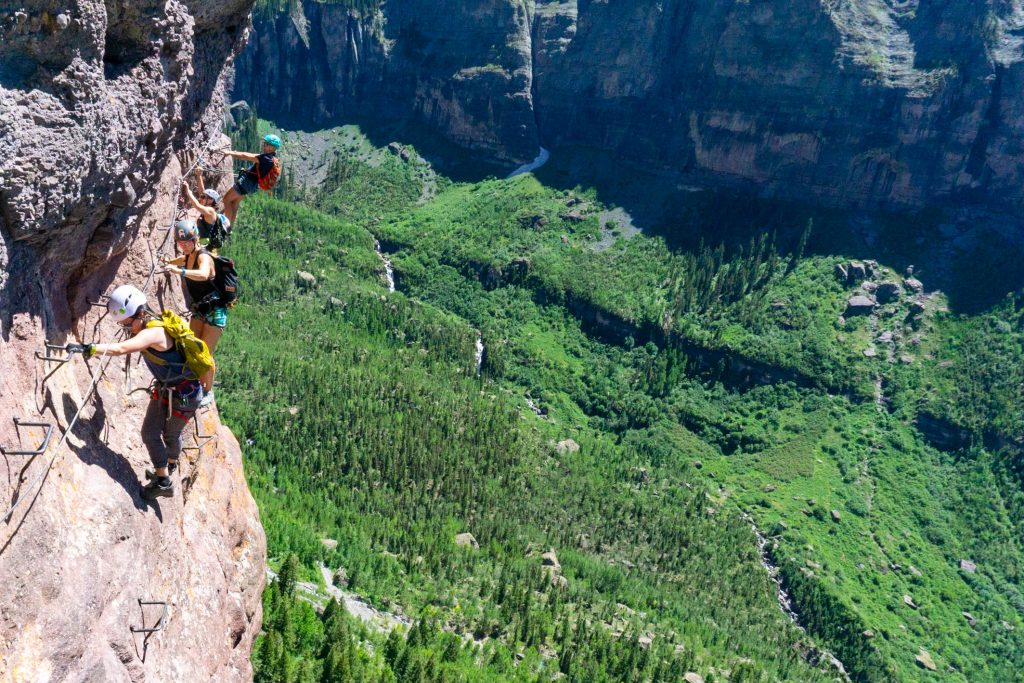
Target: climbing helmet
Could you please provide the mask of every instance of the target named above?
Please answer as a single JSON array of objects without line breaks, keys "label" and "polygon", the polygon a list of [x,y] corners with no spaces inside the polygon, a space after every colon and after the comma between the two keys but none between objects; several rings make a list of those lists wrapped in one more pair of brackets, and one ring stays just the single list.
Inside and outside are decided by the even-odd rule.
[{"label": "climbing helmet", "polygon": [[174,226],[175,232],[175,239],[181,241],[191,241],[198,240],[200,235],[197,227],[193,221],[181,219],[175,222]]},{"label": "climbing helmet", "polygon": [[112,292],[107,303],[107,311],[113,318],[115,322],[121,322],[136,315],[139,310],[145,306],[147,302],[144,293],[134,286],[125,284],[118,287]]}]

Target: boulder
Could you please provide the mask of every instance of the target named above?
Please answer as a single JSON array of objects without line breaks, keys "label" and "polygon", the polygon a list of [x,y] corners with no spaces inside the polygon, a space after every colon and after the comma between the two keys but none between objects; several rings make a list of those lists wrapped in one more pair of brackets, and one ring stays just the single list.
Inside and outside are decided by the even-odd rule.
[{"label": "boulder", "polygon": [[333,585],[339,588],[347,588],[349,580],[345,568],[340,568],[334,572],[332,579]]},{"label": "boulder", "polygon": [[918,605],[914,601],[910,595],[903,595],[903,603],[907,606],[913,609],[918,609]]},{"label": "boulder", "polygon": [[555,587],[561,590],[567,590],[569,586],[569,582],[567,578],[560,575],[552,574],[551,580],[551,584]]},{"label": "boulder", "polygon": [[900,356],[900,362],[904,364],[912,364],[916,358],[913,356],[908,354],[904,354]]},{"label": "boulder", "polygon": [[961,613],[971,626],[976,625],[977,621],[975,617],[970,613],[965,611]]},{"label": "boulder", "polygon": [[479,550],[479,545],[473,534],[467,532],[456,535],[455,539],[456,545],[463,547],[469,547],[475,550]]},{"label": "boulder", "polygon": [[916,657],[916,661],[921,667],[931,671],[936,671],[937,668],[929,653],[922,648]]},{"label": "boulder", "polygon": [[641,648],[646,650],[650,648],[653,642],[653,637],[645,635],[638,638],[638,643]]},{"label": "boulder", "polygon": [[869,294],[873,293],[878,289],[878,284],[874,282],[870,281],[866,281],[861,284],[861,289]]},{"label": "boulder", "polygon": [[965,559],[960,559],[959,564],[960,570],[966,573],[975,573],[977,569],[977,565],[973,562],[969,560]]},{"label": "boulder", "polygon": [[919,293],[923,292],[924,287],[922,282],[913,277],[909,277],[904,280],[904,286],[910,291],[915,293]]},{"label": "boulder", "polygon": [[873,298],[862,295],[855,295],[848,300],[847,308],[845,314],[846,316],[859,315],[868,315],[873,311],[877,304]]},{"label": "boulder", "polygon": [[559,454],[575,453],[579,451],[580,447],[577,442],[570,438],[558,442],[556,445],[556,449]]},{"label": "boulder", "polygon": [[338,542],[336,539],[325,538],[320,540],[324,548],[328,550],[334,550],[337,548]]},{"label": "boulder", "polygon": [[391,142],[387,145],[387,149],[393,154],[398,155],[402,150],[402,146],[397,142]]},{"label": "boulder", "polygon": [[317,283],[316,277],[312,274],[305,271],[299,270],[296,274],[296,283],[299,288],[308,290],[316,287]]},{"label": "boulder", "polygon": [[873,347],[867,347],[863,352],[864,356],[869,358],[873,358],[877,356],[877,350]]},{"label": "boulder", "polygon": [[877,339],[878,342],[887,344],[893,342],[893,333],[890,331],[885,331],[880,334]]},{"label": "boulder", "polygon": [[560,219],[574,223],[579,223],[585,220],[585,215],[581,211],[577,210],[574,210],[558,214]]},{"label": "boulder", "polygon": [[837,510],[831,510],[831,517],[834,522],[840,522],[841,520],[841,513]]},{"label": "boulder", "polygon": [[552,571],[556,572],[560,572],[561,567],[554,550],[552,549],[542,554],[541,557],[542,566],[548,568]]},{"label": "boulder", "polygon": [[880,302],[885,303],[898,300],[902,293],[902,289],[898,283],[890,281],[886,281],[879,284],[876,293],[877,298]]},{"label": "boulder", "polygon": [[842,264],[837,264],[835,268],[835,273],[838,279],[845,283],[849,278],[849,273],[846,267]]},{"label": "boulder", "polygon": [[872,630],[868,629],[868,630],[863,631],[863,636],[867,638],[872,638],[876,635],[875,634]]},{"label": "boulder", "polygon": [[703,677],[698,674],[694,672],[688,672],[684,675],[683,680],[687,683],[704,683]]},{"label": "boulder", "polygon": [[913,576],[918,577],[922,577],[923,573],[913,565],[908,566],[908,570]]},{"label": "boulder", "polygon": [[849,266],[848,271],[850,279],[855,282],[859,282],[867,277],[867,269],[864,263],[856,261],[852,261]]},{"label": "boulder", "polygon": [[1003,628],[1007,631],[1012,631],[1014,630],[1014,626],[1012,624],[1005,620],[1001,620],[1000,622]]}]

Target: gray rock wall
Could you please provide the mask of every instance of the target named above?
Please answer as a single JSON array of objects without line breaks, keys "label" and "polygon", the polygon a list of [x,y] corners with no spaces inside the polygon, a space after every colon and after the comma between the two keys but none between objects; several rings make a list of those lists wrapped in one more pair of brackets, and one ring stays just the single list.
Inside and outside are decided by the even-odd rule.
[{"label": "gray rock wall", "polygon": [[[420,122],[461,147],[494,160],[513,163],[532,159],[538,141],[550,148],[579,144],[613,152],[618,158],[714,188],[746,188],[760,195],[812,201],[835,207],[903,209],[971,204],[1020,216],[1024,167],[1024,97],[1021,93],[1024,10],[1019,0],[921,3],[917,0],[797,0],[791,3],[678,0],[491,0],[388,3],[366,18],[304,0],[301,19],[281,17],[256,23],[258,39],[241,60],[235,93],[271,118],[320,128],[354,115]],[[300,24],[312,38],[297,49]],[[274,74],[257,71],[272,62]]]},{"label": "gray rock wall", "polygon": [[530,20],[525,3],[502,0],[478,0],[469,7],[430,0],[409,0],[387,4],[386,12],[360,16],[337,4],[322,4],[305,0],[292,13],[256,18],[259,27],[238,65],[233,96],[256,104],[258,113],[292,127],[321,128],[360,117],[413,121],[433,129],[453,143],[491,159],[512,164],[534,156],[538,145],[532,103]]}]

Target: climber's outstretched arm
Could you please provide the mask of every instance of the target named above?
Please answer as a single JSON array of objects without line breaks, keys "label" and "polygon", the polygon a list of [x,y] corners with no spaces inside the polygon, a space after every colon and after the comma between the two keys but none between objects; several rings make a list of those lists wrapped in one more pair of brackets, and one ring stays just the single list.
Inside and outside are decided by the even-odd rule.
[{"label": "climber's outstretched arm", "polygon": [[152,346],[162,344],[165,340],[166,333],[162,327],[154,327],[143,330],[138,334],[124,341],[115,343],[104,343],[88,345],[92,349],[88,356],[120,356],[135,352],[141,351]]}]

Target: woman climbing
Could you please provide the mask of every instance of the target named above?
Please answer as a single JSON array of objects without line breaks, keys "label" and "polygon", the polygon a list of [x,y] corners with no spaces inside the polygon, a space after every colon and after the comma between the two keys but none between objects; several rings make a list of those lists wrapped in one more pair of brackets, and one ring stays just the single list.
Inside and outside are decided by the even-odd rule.
[{"label": "woman climbing", "polygon": [[262,189],[268,191],[272,189],[280,175],[280,162],[276,155],[281,145],[281,140],[277,135],[269,134],[263,137],[262,154],[255,154],[230,150],[226,150],[222,154],[253,164],[239,173],[233,186],[224,198],[224,211],[231,225],[235,222],[238,209],[243,197]]},{"label": "woman climbing", "polygon": [[[202,401],[205,390],[182,349],[187,347],[177,342],[185,335],[191,337],[181,320],[168,311],[159,319],[147,309],[145,295],[133,285],[122,285],[113,291],[107,305],[108,312],[117,324],[131,331],[131,337],[122,342],[87,344],[81,349],[86,358],[97,356],[120,356],[139,351],[154,378],[152,396],[141,426],[141,438],[148,451],[155,470],[152,482],[141,488],[142,498],[149,499],[174,496],[174,486],[169,474],[176,468],[181,449],[182,432]],[[193,349],[201,347],[192,336]]]},{"label": "woman climbing", "polygon": [[[174,225],[176,244],[182,255],[172,259],[164,259],[163,273],[180,275],[188,292],[192,314],[189,325],[194,334],[205,342],[212,356],[227,324],[227,309],[219,303],[218,291],[212,281],[215,275],[214,258],[199,245],[200,235],[199,230],[193,221],[179,220]],[[215,368],[211,368],[208,374],[201,378],[207,390],[202,405],[206,405],[213,400],[213,389]]]},{"label": "woman climbing", "polygon": [[182,192],[200,216],[197,222],[199,232],[200,244],[214,253],[223,247],[224,243],[230,235],[231,224],[225,214],[221,213],[221,196],[216,190],[205,188],[201,168],[196,168],[195,173],[198,195],[194,194],[186,181],[182,180]]}]

